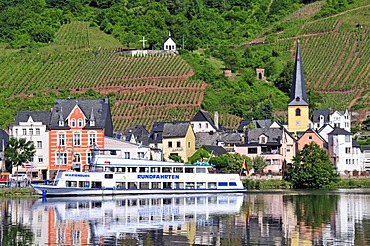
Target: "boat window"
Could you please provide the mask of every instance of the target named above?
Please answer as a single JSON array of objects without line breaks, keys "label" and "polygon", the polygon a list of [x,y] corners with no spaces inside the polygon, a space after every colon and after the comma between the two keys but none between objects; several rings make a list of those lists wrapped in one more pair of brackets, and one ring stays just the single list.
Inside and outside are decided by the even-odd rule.
[{"label": "boat window", "polygon": [[206,173],[206,168],[196,168],[196,173]]},{"label": "boat window", "polygon": [[136,182],[128,182],[128,189],[137,189],[137,185]]},{"label": "boat window", "polygon": [[150,199],[139,199],[139,205],[141,206],[145,206],[150,205]]},{"label": "boat window", "polygon": [[206,198],[204,197],[197,197],[197,203],[198,205],[202,204],[205,205],[206,203]]},{"label": "boat window", "polygon": [[163,182],[163,189],[172,189],[172,182]]},{"label": "boat window", "polygon": [[158,199],[153,198],[152,200],[151,198],[151,204],[154,205],[161,205],[161,199],[157,198]]},{"label": "boat window", "polygon": [[208,182],[208,188],[211,189],[216,189],[217,187],[216,182]]},{"label": "boat window", "polygon": [[197,182],[197,189],[205,189],[206,187],[206,183],[204,182]]},{"label": "boat window", "polygon": [[121,168],[116,168],[116,172],[121,173],[126,171],[125,168],[126,167],[119,167]]},{"label": "boat window", "polygon": [[159,182],[152,182],[152,189],[161,189],[161,183]]},{"label": "boat window", "polygon": [[159,167],[151,167],[150,172],[153,173],[159,173]]},{"label": "boat window", "polygon": [[140,182],[139,185],[140,189],[149,189],[149,182]]},{"label": "boat window", "polygon": [[105,172],[114,172],[114,167],[105,167]]},{"label": "boat window", "polygon": [[194,173],[194,168],[192,167],[185,167],[185,173]]},{"label": "boat window", "polygon": [[104,175],[105,179],[113,179],[113,174],[106,174]]},{"label": "boat window", "polygon": [[101,208],[102,206],[102,202],[100,201],[92,201],[91,204],[91,208]]},{"label": "boat window", "polygon": [[66,181],[66,187],[77,187],[77,181]]},{"label": "boat window", "polygon": [[116,188],[119,189],[126,189],[126,183],[124,182],[116,182]]},{"label": "boat window", "polygon": [[102,186],[102,182],[100,181],[93,181],[91,184],[91,188],[101,188]]},{"label": "boat window", "polygon": [[173,170],[174,173],[183,173],[183,168],[181,167],[174,167]]},{"label": "boat window", "polygon": [[226,182],[218,182],[218,186],[228,186],[228,183]]},{"label": "boat window", "polygon": [[237,186],[236,182],[229,182],[229,186]]},{"label": "boat window", "polygon": [[195,189],[195,183],[193,182],[186,182],[185,187],[187,189]]},{"label": "boat window", "polygon": [[136,173],[136,169],[138,168],[135,167],[127,167],[127,172],[130,173]]},{"label": "boat window", "polygon": [[148,173],[149,171],[149,167],[139,167],[139,173]]},{"label": "boat window", "polygon": [[172,167],[162,167],[162,173],[171,173],[172,171]]},{"label": "boat window", "polygon": [[79,187],[83,187],[88,188],[90,186],[90,182],[88,181],[79,181]]},{"label": "boat window", "polygon": [[95,172],[103,172],[104,168],[103,170],[103,167],[96,167],[95,170]]},{"label": "boat window", "polygon": [[177,189],[184,189],[184,183],[182,182],[175,182],[174,184],[174,188]]},{"label": "boat window", "polygon": [[195,197],[186,197],[185,202],[186,205],[194,205],[195,203]]}]

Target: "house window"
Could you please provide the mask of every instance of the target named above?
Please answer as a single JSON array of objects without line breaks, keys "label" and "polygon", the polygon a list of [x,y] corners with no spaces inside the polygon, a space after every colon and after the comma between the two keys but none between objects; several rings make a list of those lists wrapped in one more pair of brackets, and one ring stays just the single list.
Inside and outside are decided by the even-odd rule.
[{"label": "house window", "polygon": [[289,145],[287,145],[286,150],[286,152],[290,152],[291,148],[291,146]]},{"label": "house window", "polygon": [[91,161],[91,157],[92,155],[90,151],[86,153],[86,160],[89,165]]},{"label": "house window", "polygon": [[89,139],[88,140],[89,146],[93,146],[96,142],[96,134],[94,133],[89,133]]},{"label": "house window", "polygon": [[308,137],[310,139],[308,140],[312,140],[313,137],[311,135]]},{"label": "house window", "polygon": [[124,158],[126,159],[130,159],[130,152],[125,152],[124,155],[125,155]]},{"label": "house window", "polygon": [[56,165],[67,165],[68,159],[68,153],[64,152],[60,153],[61,152],[57,152],[55,157],[56,159]]},{"label": "house window", "polygon": [[38,156],[38,162],[41,163],[43,162],[43,156]]},{"label": "house window", "polygon": [[248,154],[257,154],[257,148],[248,148]]},{"label": "house window", "polygon": [[137,153],[138,155],[139,160],[140,159],[144,159],[144,152],[139,152]]},{"label": "house window", "polygon": [[177,141],[176,146],[177,148],[181,148],[181,142],[179,141]]},{"label": "house window", "polygon": [[194,128],[194,124],[192,122],[191,124],[192,128]]},{"label": "house window", "polygon": [[23,135],[27,135],[27,130],[26,129],[22,129],[22,131]]},{"label": "house window", "polygon": [[73,158],[73,162],[76,163],[80,163],[81,162],[81,158],[80,154],[76,153],[78,154],[74,154]]},{"label": "house window", "polygon": [[58,134],[58,146],[65,146],[66,142],[65,144],[65,135],[63,132],[62,134]]},{"label": "house window", "polygon": [[81,134],[79,133],[74,133],[73,136],[73,146],[80,146],[81,144]]},{"label": "house window", "polygon": [[188,148],[192,147],[191,146],[191,143],[189,141],[188,143]]},{"label": "house window", "polygon": [[168,148],[172,148],[172,141],[169,141],[168,144]]},{"label": "house window", "polygon": [[18,133],[18,129],[15,129],[15,134],[17,137]]},{"label": "house window", "polygon": [[350,147],[346,147],[345,149],[345,153],[348,154],[352,153],[351,152],[351,148]]},{"label": "house window", "polygon": [[350,142],[350,135],[346,135],[345,138],[345,142]]},{"label": "house window", "polygon": [[202,124],[200,122],[198,125],[200,129],[202,128]]},{"label": "house window", "polygon": [[29,135],[31,135],[32,137],[33,133],[33,128],[30,128],[29,131]]},{"label": "house window", "polygon": [[206,130],[207,129],[208,129],[209,126],[207,122],[205,125]]},{"label": "house window", "polygon": [[42,141],[37,141],[37,148],[40,149],[42,148]]},{"label": "house window", "polygon": [[36,128],[36,135],[40,135],[40,128]]},{"label": "house window", "polygon": [[76,127],[76,121],[77,120],[73,119],[71,121],[71,127]]},{"label": "house window", "polygon": [[266,143],[266,137],[261,137],[261,143]]},{"label": "house window", "polygon": [[298,107],[295,111],[295,116],[301,116],[301,111]]},{"label": "house window", "polygon": [[78,127],[81,127],[79,128],[83,127],[83,120],[82,119],[78,119]]}]

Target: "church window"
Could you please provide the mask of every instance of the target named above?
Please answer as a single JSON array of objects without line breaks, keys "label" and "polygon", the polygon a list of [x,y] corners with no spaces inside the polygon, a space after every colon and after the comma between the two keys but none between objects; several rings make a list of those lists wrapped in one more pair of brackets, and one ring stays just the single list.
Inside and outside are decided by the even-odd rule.
[{"label": "church window", "polygon": [[295,111],[295,115],[297,116],[301,116],[301,111],[298,107]]},{"label": "church window", "polygon": [[300,102],[298,101],[300,101],[300,97],[296,97],[296,101]]}]

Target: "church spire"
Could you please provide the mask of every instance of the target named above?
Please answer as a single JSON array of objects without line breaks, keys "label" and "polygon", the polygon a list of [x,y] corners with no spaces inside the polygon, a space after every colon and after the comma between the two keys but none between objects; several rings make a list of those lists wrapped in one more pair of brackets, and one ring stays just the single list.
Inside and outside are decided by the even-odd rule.
[{"label": "church spire", "polygon": [[297,48],[296,53],[295,62],[292,85],[290,99],[288,105],[289,106],[309,106],[304,79],[303,67],[301,58],[300,49],[300,43],[298,39],[297,44]]}]

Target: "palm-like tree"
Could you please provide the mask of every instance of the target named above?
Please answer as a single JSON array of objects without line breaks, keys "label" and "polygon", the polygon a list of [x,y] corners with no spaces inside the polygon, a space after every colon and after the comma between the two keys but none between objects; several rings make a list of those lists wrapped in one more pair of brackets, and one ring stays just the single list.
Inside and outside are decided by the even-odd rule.
[{"label": "palm-like tree", "polygon": [[10,138],[9,140],[7,149],[5,150],[5,154],[7,161],[11,163],[10,172],[12,167],[16,167],[17,169],[17,174],[18,172],[18,166],[22,165],[22,164],[30,161],[35,154],[36,150],[33,142],[24,138],[16,139],[18,138]]}]

